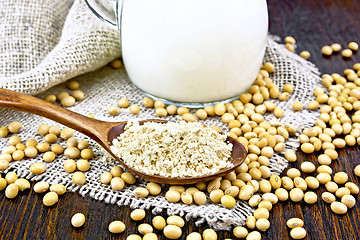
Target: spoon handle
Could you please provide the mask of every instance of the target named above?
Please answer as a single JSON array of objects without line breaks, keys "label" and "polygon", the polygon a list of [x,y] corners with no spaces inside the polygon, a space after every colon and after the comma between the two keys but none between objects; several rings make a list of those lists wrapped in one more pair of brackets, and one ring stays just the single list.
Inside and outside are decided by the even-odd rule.
[{"label": "spoon handle", "polygon": [[27,95],[13,91],[5,89],[0,89],[0,107],[12,109],[20,111],[27,112],[42,116],[64,125],[80,132],[88,136],[98,142],[99,144],[104,145],[106,142],[107,137],[106,135],[109,130],[112,126],[117,125],[116,123],[105,122],[87,117],[83,115],[74,112],[58,106],[45,101],[38,98]]}]

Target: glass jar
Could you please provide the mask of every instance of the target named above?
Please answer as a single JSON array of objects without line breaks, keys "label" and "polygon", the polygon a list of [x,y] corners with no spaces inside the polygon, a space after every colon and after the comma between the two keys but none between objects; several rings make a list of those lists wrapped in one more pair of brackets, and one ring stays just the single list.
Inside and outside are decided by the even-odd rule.
[{"label": "glass jar", "polygon": [[189,106],[205,105],[210,102],[215,102],[237,98],[242,93],[246,92],[254,81],[261,66],[266,46],[268,27],[268,17],[266,0],[122,0],[115,1],[114,9],[108,7],[109,12],[103,9],[104,1],[94,0],[86,0],[91,9],[99,16],[117,26],[121,32],[122,55],[125,67],[131,81],[139,88],[152,97],[159,98]]}]

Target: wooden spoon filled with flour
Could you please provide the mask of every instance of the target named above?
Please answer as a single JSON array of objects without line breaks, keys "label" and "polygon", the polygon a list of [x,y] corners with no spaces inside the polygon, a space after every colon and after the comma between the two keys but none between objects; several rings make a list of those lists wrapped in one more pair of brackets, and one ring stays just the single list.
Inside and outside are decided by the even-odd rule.
[{"label": "wooden spoon filled with flour", "polygon": [[33,113],[50,119],[74,129],[88,136],[98,143],[128,170],[141,177],[157,183],[172,184],[189,184],[211,180],[224,175],[232,171],[246,159],[246,149],[237,140],[218,133],[214,130],[199,123],[169,122],[162,120],[149,120],[122,122],[107,122],[90,118],[55,105],[37,98],[5,89],[0,89],[0,107]]}]

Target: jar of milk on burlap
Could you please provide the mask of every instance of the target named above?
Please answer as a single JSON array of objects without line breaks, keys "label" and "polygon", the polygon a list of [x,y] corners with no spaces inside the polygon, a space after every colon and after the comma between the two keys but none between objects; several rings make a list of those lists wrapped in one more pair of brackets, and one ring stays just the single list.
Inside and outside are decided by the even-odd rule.
[{"label": "jar of milk on burlap", "polygon": [[159,98],[182,105],[191,106],[199,106],[226,100],[230,101],[248,90],[254,81],[261,66],[265,50],[268,27],[268,17],[266,0],[153,0],[122,0],[112,1],[86,0],[91,9],[104,20],[116,25],[120,30],[122,53],[125,67],[131,81],[148,95],[154,98]]}]

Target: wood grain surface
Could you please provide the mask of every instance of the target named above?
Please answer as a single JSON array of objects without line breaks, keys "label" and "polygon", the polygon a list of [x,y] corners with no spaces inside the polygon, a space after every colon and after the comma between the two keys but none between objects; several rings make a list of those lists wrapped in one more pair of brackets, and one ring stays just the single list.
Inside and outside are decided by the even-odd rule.
[{"label": "wood grain surface", "polygon": [[[53,207],[45,207],[42,202],[43,194],[36,194],[31,190],[20,194],[17,198],[10,200],[5,197],[4,192],[0,192],[0,239],[125,239],[128,234],[137,233],[137,226],[141,223],[136,223],[129,218],[130,211],[129,207],[120,207],[93,200],[89,197],[82,197],[77,194],[68,193],[60,197],[59,202]],[[360,0],[269,0],[270,33],[283,37],[290,35],[297,39],[297,53],[307,49],[312,55],[310,59],[319,68],[322,73],[342,73],[345,68],[351,68],[353,64],[360,61],[360,53],[356,53],[351,59],[344,60],[339,53],[328,58],[322,56],[320,50],[323,45],[337,42],[344,46],[351,41],[356,41],[360,44]],[[270,240],[275,239],[290,239],[289,230],[286,226],[286,220],[292,217],[299,217],[305,220],[305,227],[308,233],[306,239],[360,239],[360,210],[359,195],[356,195],[357,202],[354,208],[350,209],[346,215],[339,216],[331,212],[329,205],[320,200],[315,205],[308,205],[302,202],[296,204],[289,201],[275,205],[270,216],[271,227],[262,234],[262,239]],[[354,175],[353,168],[360,163],[360,155],[359,146],[339,150],[339,158],[331,164],[335,171],[344,171],[348,173],[351,181],[359,185],[360,179]],[[125,234],[111,234],[107,229],[109,222],[119,219],[123,220],[127,227]],[[85,214],[86,222],[84,226],[78,229],[73,228],[70,223],[71,216],[79,211]],[[204,224],[199,228],[194,225],[193,221],[189,221],[183,229],[183,236],[179,239],[185,239],[187,234],[193,230],[200,231],[208,226]],[[288,166],[299,168],[301,162],[309,160],[315,160],[315,155],[305,155],[298,151],[299,161]],[[218,232],[219,239],[234,238],[231,232],[227,231]],[[150,222],[153,215],[147,213],[145,222]],[[324,190],[323,186],[315,192],[321,194]],[[158,231],[161,240],[166,238]]]}]

